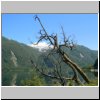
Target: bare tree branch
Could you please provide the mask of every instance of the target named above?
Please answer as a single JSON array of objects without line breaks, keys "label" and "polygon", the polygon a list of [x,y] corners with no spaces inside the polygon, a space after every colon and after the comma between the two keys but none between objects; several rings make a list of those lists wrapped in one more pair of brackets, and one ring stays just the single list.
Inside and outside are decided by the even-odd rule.
[{"label": "bare tree branch", "polygon": [[[49,74],[44,72],[43,69],[41,71],[33,61],[32,59],[31,61],[32,65],[36,68],[35,69],[43,75],[46,76],[53,78],[59,79],[61,78],[53,75],[51,75]],[[63,80],[72,80],[72,78],[70,78],[62,77]]]},{"label": "bare tree branch", "polygon": [[42,24],[38,16],[37,17],[36,15],[35,20],[37,19],[39,22],[42,28],[45,33],[45,38],[46,36],[52,45],[53,45],[53,42],[52,41],[48,35],[48,34]]},{"label": "bare tree branch", "polygon": [[50,75],[50,74],[44,72],[43,69],[41,70],[38,68],[36,64],[34,64],[31,60],[31,62],[35,67],[37,70],[38,71],[43,75],[53,78],[59,79],[60,80],[62,85],[65,85],[65,80],[73,80],[80,85],[81,84],[82,86],[82,83],[78,77],[78,73],[81,75],[84,80],[88,83],[90,82],[87,76],[83,71],[76,63],[71,60],[67,54],[67,53],[64,52],[62,48],[62,47],[66,47],[70,49],[71,51],[75,46],[75,44],[72,39],[71,41],[69,36],[67,39],[66,36],[62,26],[61,26],[63,37],[64,37],[63,42],[62,44],[58,44],[58,40],[57,33],[55,36],[54,34],[50,35],[48,34],[41,22],[38,16],[36,16],[35,19],[36,21],[37,19],[40,24],[42,28],[42,30],[40,30],[39,35],[40,33],[40,37],[36,44],[37,44],[41,41],[44,40],[49,41],[50,45],[54,46],[53,47],[53,48],[49,54],[48,56],[54,53],[51,52],[56,51],[54,52],[60,55],[61,58],[62,56],[62,61],[66,63],[64,64],[67,64],[72,68],[74,75],[72,78],[67,78],[62,76],[61,73],[61,64],[58,60],[57,62],[60,66],[60,71],[59,71],[57,66],[55,64],[55,71],[58,76],[54,75]]}]

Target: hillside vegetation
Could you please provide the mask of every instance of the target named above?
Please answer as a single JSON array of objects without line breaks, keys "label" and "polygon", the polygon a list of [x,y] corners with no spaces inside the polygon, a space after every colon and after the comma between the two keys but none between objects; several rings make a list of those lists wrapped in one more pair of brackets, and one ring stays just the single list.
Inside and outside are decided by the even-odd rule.
[{"label": "hillside vegetation", "polygon": [[[54,85],[58,86],[60,85],[58,81],[55,79],[51,80],[51,79],[47,77],[42,75],[38,72],[36,70],[32,65],[30,59],[37,63],[40,68],[43,67],[44,67],[48,70],[51,70],[52,73],[53,66],[52,62],[53,58],[50,60],[44,57],[43,55],[47,55],[45,54],[50,50],[47,50],[47,52],[40,52],[38,49],[30,47],[26,45],[13,40],[10,40],[4,37],[2,37],[2,85],[5,86],[11,86],[9,85],[15,86],[13,85],[22,86],[50,86]],[[90,50],[89,48],[79,45],[77,45],[77,47],[72,50],[70,50],[63,48],[66,53],[67,51],[68,56],[80,66],[85,71],[88,76],[92,81],[94,83],[91,85],[97,85],[97,76],[92,72],[91,72],[89,68],[97,68],[98,65],[97,64],[98,52],[94,50]],[[68,72],[70,76],[72,74],[70,69],[67,65],[67,68],[64,63],[63,66],[63,75],[64,73],[65,77]],[[66,86],[67,85],[72,85],[71,82],[67,82]],[[96,83],[95,81],[96,79]]]}]

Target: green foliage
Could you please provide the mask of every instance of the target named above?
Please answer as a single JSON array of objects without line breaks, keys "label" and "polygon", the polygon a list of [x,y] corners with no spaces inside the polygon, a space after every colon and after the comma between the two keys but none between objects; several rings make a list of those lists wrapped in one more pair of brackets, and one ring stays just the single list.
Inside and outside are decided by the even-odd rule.
[{"label": "green foliage", "polygon": [[98,86],[98,79],[96,78],[97,79],[92,79],[89,84],[85,84],[85,86]]},{"label": "green foliage", "polygon": [[35,75],[31,77],[33,78],[29,80],[23,80],[21,81],[21,85],[26,86],[42,86],[46,85],[43,78],[41,78],[38,76]]},{"label": "green foliage", "polygon": [[98,69],[98,59],[96,59],[94,65],[92,66],[96,69]]},{"label": "green foliage", "polygon": [[73,86],[73,80],[68,80],[67,85],[69,86]]}]

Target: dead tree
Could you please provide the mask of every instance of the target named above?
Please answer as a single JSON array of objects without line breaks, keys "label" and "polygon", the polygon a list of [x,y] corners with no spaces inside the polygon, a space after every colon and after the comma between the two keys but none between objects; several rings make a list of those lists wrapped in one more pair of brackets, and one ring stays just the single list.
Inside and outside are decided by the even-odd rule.
[{"label": "dead tree", "polygon": [[[64,51],[62,48],[65,47],[70,49],[71,51],[75,46],[75,45],[73,41],[70,41],[69,36],[68,39],[65,35],[65,33],[62,26],[61,26],[63,37],[63,43],[61,44],[58,43],[58,38],[56,33],[55,35],[53,34],[49,35],[44,27],[41,22],[39,17],[37,16],[35,16],[35,20],[39,20],[38,21],[40,24],[42,28],[39,33],[40,35],[39,39],[35,45],[37,45],[40,41],[45,40],[49,42],[50,43],[48,44],[53,46],[53,48],[49,54],[48,55],[48,56],[52,54],[54,53],[52,52],[54,52],[60,55],[61,59],[61,61],[60,63],[58,60],[57,63],[59,64],[60,68],[61,69],[62,65],[61,67],[61,62],[62,62],[63,62],[70,66],[71,69],[73,70],[74,76],[70,78],[63,77],[61,73],[61,70],[59,72],[58,69],[57,65],[54,65],[54,69],[55,67],[54,71],[56,72],[57,76],[55,75],[49,75],[49,74],[44,72],[43,70],[39,69],[37,65],[33,63],[32,63],[35,67],[37,71],[38,71],[43,75],[53,78],[59,79],[61,84],[61,85],[65,85],[65,81],[68,80],[74,80],[77,84],[81,84],[82,86],[82,83],[79,78],[78,75],[79,73],[83,79],[88,83],[90,82],[87,76],[83,71],[79,65],[78,65],[70,59],[67,53],[65,52]],[[32,59],[31,62],[33,62]]]}]

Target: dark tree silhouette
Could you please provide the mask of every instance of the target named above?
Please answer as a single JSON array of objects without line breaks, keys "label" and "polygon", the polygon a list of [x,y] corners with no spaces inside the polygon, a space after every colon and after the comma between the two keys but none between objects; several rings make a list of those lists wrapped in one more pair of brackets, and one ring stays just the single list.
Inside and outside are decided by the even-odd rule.
[{"label": "dark tree silhouette", "polygon": [[[53,47],[53,49],[50,49],[50,51],[48,55],[47,56],[47,57],[51,55],[55,55],[53,54],[55,53],[59,55],[59,58],[57,58],[61,60],[57,60],[55,61],[59,64],[57,64],[54,63],[54,72],[57,74],[50,74],[45,72],[43,68],[41,69],[39,68],[35,62],[31,59],[31,62],[38,72],[40,72],[42,75],[57,79],[60,81],[61,85],[64,85],[62,86],[66,85],[66,80],[70,80],[74,81],[79,85],[83,85],[82,81],[81,83],[79,76],[78,78],[78,74],[82,75],[81,76],[85,81],[85,82],[89,83],[90,82],[87,76],[83,71],[80,66],[75,63],[75,62],[70,59],[67,53],[66,54],[62,48],[65,47],[70,49],[71,51],[75,46],[75,44],[72,39],[71,41],[69,36],[68,39],[65,35],[65,33],[63,27],[61,26],[63,38],[62,44],[60,44],[58,43],[58,39],[57,34],[53,34],[49,35],[44,27],[41,22],[40,18],[36,15],[35,17],[36,18],[34,19],[38,21],[42,28],[39,33],[40,35],[40,36],[36,44],[34,45],[36,45],[41,41],[45,40],[45,41],[49,42],[49,46],[52,45]],[[69,65],[72,70],[74,74],[73,73],[73,77],[69,77],[67,78],[62,75],[62,70],[61,70],[62,68],[61,63],[63,62],[68,65]],[[58,65],[60,66],[58,67],[57,65]]]}]

